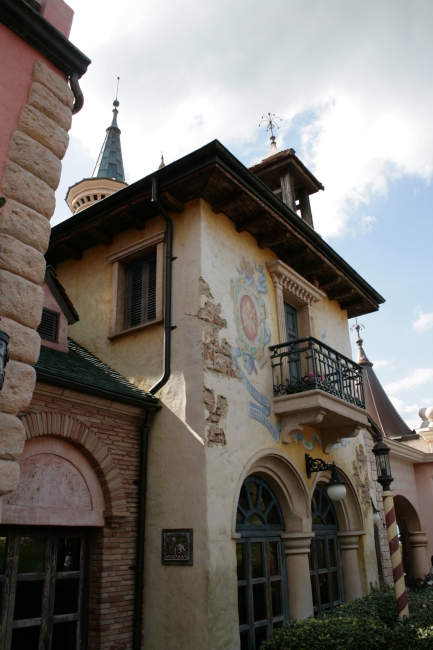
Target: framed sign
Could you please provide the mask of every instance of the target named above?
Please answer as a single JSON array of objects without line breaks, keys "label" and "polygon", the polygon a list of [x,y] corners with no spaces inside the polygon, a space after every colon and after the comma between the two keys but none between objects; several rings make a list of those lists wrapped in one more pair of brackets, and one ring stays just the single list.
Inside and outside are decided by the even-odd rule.
[{"label": "framed sign", "polygon": [[169,565],[193,565],[193,529],[162,529],[162,564]]}]

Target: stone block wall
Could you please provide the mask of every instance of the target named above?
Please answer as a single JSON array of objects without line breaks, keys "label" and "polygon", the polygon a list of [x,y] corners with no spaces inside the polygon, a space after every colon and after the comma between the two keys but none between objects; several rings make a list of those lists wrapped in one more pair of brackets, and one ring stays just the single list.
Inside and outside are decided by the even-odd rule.
[{"label": "stone block wall", "polygon": [[372,482],[371,488],[373,492],[373,498],[376,507],[379,511],[381,519],[381,523],[378,527],[382,562],[383,575],[385,582],[392,586],[394,583],[387,533],[385,525],[385,518],[382,495],[382,487],[377,481],[377,470],[375,457],[372,451],[375,442],[367,431],[364,440],[366,450],[367,462],[370,467]]},{"label": "stone block wall", "polygon": [[67,150],[72,117],[73,94],[66,81],[40,61],[35,61],[28,100],[21,109],[16,130],[12,134],[0,189],[0,195],[7,200],[0,213],[0,327],[10,335],[10,361],[6,368],[4,387],[0,394],[0,498],[15,489],[19,476],[19,466],[16,461],[24,446],[24,427],[16,415],[30,403],[35,383],[35,372],[33,366],[39,355],[40,339],[35,330],[40,322],[43,304],[42,286],[45,270],[44,254],[48,246],[50,233],[50,220],[55,210],[55,192],[60,181],[61,161]]},{"label": "stone block wall", "polygon": [[105,524],[103,528],[93,528],[91,536],[89,612],[88,621],[88,650],[119,650],[131,647],[132,640],[135,572],[130,567],[135,564],[136,546],[136,522],[138,499],[138,487],[133,483],[139,478],[139,454],[141,430],[145,415],[145,410],[44,384],[38,382],[30,406],[21,413],[28,439],[40,436],[54,436],[73,444],[91,463],[101,483],[105,500]]}]

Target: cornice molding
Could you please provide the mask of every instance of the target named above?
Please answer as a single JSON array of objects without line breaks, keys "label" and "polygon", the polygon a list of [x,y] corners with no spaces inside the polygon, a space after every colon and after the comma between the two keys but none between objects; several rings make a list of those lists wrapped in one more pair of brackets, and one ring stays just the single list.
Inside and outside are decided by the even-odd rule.
[{"label": "cornice molding", "polygon": [[107,259],[112,263],[122,260],[144,249],[157,244],[165,240],[165,231],[161,231],[144,239],[138,241],[107,256]]},{"label": "cornice molding", "polygon": [[415,464],[433,462],[433,453],[429,453],[410,447],[402,442],[395,441],[389,438],[383,439],[390,448],[390,456],[405,461],[415,463]]},{"label": "cornice molding", "polygon": [[309,304],[310,306],[326,297],[325,293],[310,283],[293,269],[280,260],[266,263],[274,285],[280,284],[282,288],[289,292],[305,304]]}]

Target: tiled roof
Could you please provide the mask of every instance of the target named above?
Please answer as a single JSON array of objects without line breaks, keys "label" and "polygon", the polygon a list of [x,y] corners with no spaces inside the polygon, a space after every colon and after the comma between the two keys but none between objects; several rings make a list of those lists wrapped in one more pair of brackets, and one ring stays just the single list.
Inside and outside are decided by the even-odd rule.
[{"label": "tiled roof", "polygon": [[121,402],[140,404],[144,407],[152,405],[157,406],[158,400],[148,393],[137,387],[74,341],[68,338],[69,354],[42,345],[39,359],[35,367],[38,380],[70,387],[74,389]]}]

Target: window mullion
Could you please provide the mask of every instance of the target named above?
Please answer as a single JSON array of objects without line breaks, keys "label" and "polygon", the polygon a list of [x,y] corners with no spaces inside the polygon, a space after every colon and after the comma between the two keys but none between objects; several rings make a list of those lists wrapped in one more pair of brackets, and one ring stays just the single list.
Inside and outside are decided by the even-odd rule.
[{"label": "window mullion", "polygon": [[148,259],[144,261],[143,265],[142,288],[142,323],[148,323],[148,310],[149,280],[149,261]]},{"label": "window mullion", "polygon": [[79,617],[77,625],[77,648],[82,648],[83,644],[84,630],[84,614],[87,597],[87,590],[86,577],[88,574],[87,568],[88,556],[88,539],[90,536],[90,532],[82,535],[80,549],[80,583],[78,605],[78,613]]},{"label": "window mullion", "polygon": [[18,565],[18,558],[20,538],[19,534],[12,530],[8,537],[6,560],[5,559],[6,567],[5,576],[6,580],[4,584],[3,597],[3,606],[1,626],[1,637],[2,643],[1,647],[8,648],[11,642],[12,628],[15,601],[16,587],[16,580]]},{"label": "window mullion", "polygon": [[254,642],[254,603],[253,598],[252,575],[252,568],[250,547],[252,539],[247,539],[245,543],[246,557],[246,564],[247,594],[247,604],[249,631],[249,644],[251,648]]},{"label": "window mullion", "polygon": [[54,582],[56,562],[56,547],[54,534],[51,534],[46,536],[45,561],[45,576],[42,601],[41,612],[42,620],[39,641],[39,650],[50,650],[51,646],[52,628],[52,621],[54,602]]}]

